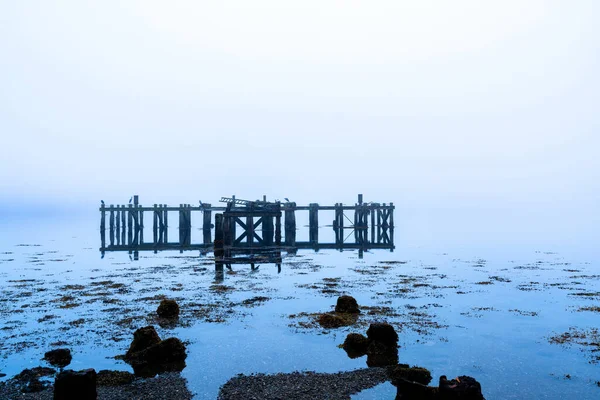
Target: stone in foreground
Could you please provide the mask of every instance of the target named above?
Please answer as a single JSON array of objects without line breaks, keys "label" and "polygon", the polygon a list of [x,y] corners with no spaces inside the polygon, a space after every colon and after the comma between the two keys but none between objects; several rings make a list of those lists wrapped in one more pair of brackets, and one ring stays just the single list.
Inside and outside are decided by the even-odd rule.
[{"label": "stone in foreground", "polygon": [[55,380],[54,391],[54,400],[97,400],[96,381],[96,373],[94,369],[85,369],[87,370],[79,371],[67,370],[59,373]]}]

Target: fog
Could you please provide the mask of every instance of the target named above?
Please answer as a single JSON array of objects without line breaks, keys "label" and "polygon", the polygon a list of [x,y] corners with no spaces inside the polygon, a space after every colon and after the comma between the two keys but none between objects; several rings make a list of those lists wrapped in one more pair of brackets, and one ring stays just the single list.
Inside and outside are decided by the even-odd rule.
[{"label": "fog", "polygon": [[599,164],[600,30],[596,22],[600,9],[596,1],[366,1],[321,1],[294,3],[275,1],[183,2],[119,1],[88,2],[74,1],[1,2],[0,9],[0,131],[3,137],[0,164],[0,204],[4,216],[36,210],[94,209],[102,198],[108,203],[126,202],[131,194],[139,194],[143,203],[215,202],[222,196],[234,194],[251,200],[265,194],[270,199],[287,197],[300,203],[354,203],[357,193],[365,193],[365,201],[394,202],[398,207],[398,220],[410,225],[416,236],[500,231],[505,238],[540,235],[557,242],[590,240],[600,222]]}]

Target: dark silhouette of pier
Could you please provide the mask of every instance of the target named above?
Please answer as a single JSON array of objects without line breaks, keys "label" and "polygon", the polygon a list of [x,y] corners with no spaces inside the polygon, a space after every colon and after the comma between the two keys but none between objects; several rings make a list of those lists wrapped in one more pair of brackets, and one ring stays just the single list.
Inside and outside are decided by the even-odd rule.
[{"label": "dark silhouette of pier", "polygon": [[[357,203],[350,205],[340,203],[330,206],[322,206],[316,203],[301,207],[294,202],[269,202],[263,195],[263,200],[251,201],[224,197],[220,200],[225,206],[215,206],[200,201],[198,207],[183,203],[176,207],[158,203],[150,207],[140,205],[137,194],[127,205],[107,205],[102,202],[100,208],[101,215],[100,228],[102,257],[106,252],[127,251],[137,259],[140,251],[154,251],[174,250],[185,251],[196,250],[203,254],[214,251],[215,259],[227,260],[226,264],[241,262],[249,257],[253,259],[261,257],[281,262],[281,252],[295,253],[303,248],[318,251],[322,249],[349,250],[358,250],[361,259],[364,251],[375,249],[394,250],[394,203],[363,203],[363,196],[359,194]],[[308,211],[309,241],[297,241],[296,213]],[[202,235],[198,241],[192,241],[192,215],[200,215]],[[336,236],[334,242],[323,242],[319,240],[319,228],[331,226]],[[330,225],[319,226],[319,211],[334,211],[334,219]],[[144,241],[144,216],[150,216],[152,223],[152,241]],[[169,238],[169,222],[178,217],[177,227],[178,235],[177,241]]]}]

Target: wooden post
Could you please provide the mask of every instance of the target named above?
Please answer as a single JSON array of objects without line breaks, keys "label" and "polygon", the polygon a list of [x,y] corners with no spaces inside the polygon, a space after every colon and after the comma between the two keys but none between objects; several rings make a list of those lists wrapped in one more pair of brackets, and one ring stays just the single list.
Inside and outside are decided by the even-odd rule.
[{"label": "wooden post", "polygon": [[[211,208],[211,204],[203,204],[203,243],[206,244],[210,244],[211,242],[211,215],[212,211]],[[215,225],[216,227],[216,222]]]},{"label": "wooden post", "polygon": [[371,204],[371,243],[375,243],[375,209],[376,205],[375,204]]},{"label": "wooden post", "polygon": [[389,218],[390,220],[390,224],[389,222],[390,228],[392,228],[393,230],[394,226],[393,214],[394,208],[393,203],[390,203],[390,211],[389,209],[390,214]]},{"label": "wooden post", "polygon": [[168,214],[167,205],[163,203],[163,229],[164,233],[163,234],[163,238],[164,244],[168,244]]},{"label": "wooden post", "polygon": [[277,213],[275,219],[275,244],[279,246],[281,245],[281,210],[280,205],[281,204],[277,203],[276,208]]},{"label": "wooden post", "polygon": [[285,210],[285,244],[288,246],[294,246],[295,244],[296,229],[295,212],[296,202],[291,202],[286,205]]},{"label": "wooden post", "polygon": [[156,246],[158,242],[158,209],[157,204],[153,204],[153,242],[154,246]]},{"label": "wooden post", "polygon": [[132,211],[133,205],[131,204],[128,205],[127,228],[127,243],[130,247],[132,245],[133,233],[132,229],[133,227],[133,213]]},{"label": "wooden post", "polygon": [[124,205],[122,205],[121,208],[121,245],[125,245],[126,241],[125,242],[126,228],[126,210]]},{"label": "wooden post", "polygon": [[141,208],[138,210],[139,216],[139,244],[143,244],[144,242],[143,232],[144,228],[143,215],[143,209],[142,211],[141,206],[138,205],[138,208]]},{"label": "wooden post", "polygon": [[101,245],[102,249],[104,249],[106,244],[105,237],[105,205],[106,204],[102,203],[100,208],[101,216],[100,228],[101,238]]},{"label": "wooden post", "polygon": [[133,198],[133,202],[134,206],[138,206],[139,204],[139,197],[138,195],[134,195]]},{"label": "wooden post", "polygon": [[309,242],[313,244],[318,244],[318,215],[319,205],[316,203],[311,203],[309,206]]},{"label": "wooden post", "polygon": [[109,222],[110,231],[109,236],[110,234],[110,245],[113,246],[114,244],[114,236],[115,232],[114,230],[115,226],[114,215],[114,207],[111,203],[110,207],[110,211]]},{"label": "wooden post", "polygon": [[274,236],[273,216],[263,216],[262,219],[262,232],[263,240],[264,244],[268,246],[273,244]]},{"label": "wooden post", "polygon": [[[223,218],[223,214],[217,213],[215,216],[215,229],[214,252],[214,257],[222,257],[224,253],[223,250],[224,245]],[[222,263],[221,266],[222,269]]]},{"label": "wooden post", "polygon": [[115,230],[116,238],[116,243],[118,246],[121,242],[120,238],[121,234],[120,211],[120,207],[118,204],[116,207],[115,218],[116,226]]},{"label": "wooden post", "polygon": [[[138,245],[139,235],[139,214],[137,209],[138,207],[137,205],[133,205],[133,210],[130,210],[131,217],[133,221],[133,238],[132,243],[134,246]],[[131,204],[130,207],[131,209]]]},{"label": "wooden post", "polygon": [[253,217],[251,216],[247,216],[246,219],[246,239],[249,246],[253,245],[254,239],[254,224]]}]

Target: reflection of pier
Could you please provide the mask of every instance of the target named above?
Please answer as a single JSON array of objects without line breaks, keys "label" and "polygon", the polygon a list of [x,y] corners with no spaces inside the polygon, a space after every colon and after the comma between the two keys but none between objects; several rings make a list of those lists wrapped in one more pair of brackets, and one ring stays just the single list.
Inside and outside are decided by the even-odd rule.
[{"label": "reflection of pier", "polygon": [[[394,239],[393,204],[364,203],[361,194],[355,206],[338,203],[332,206],[321,206],[313,202],[307,206],[299,206],[292,202],[269,202],[265,200],[249,201],[233,198],[221,198],[226,207],[214,207],[210,204],[200,203],[199,207],[182,203],[178,208],[155,204],[151,207],[140,206],[137,195],[133,197],[133,204],[113,206],[100,205],[101,252],[114,251],[127,251],[136,255],[141,251],[177,250],[182,251],[197,250],[204,254],[214,250],[216,257],[232,257],[239,254],[250,255],[274,251],[294,253],[302,249],[313,249],[358,250],[360,258],[364,251],[374,249],[394,250]],[[332,225],[336,240],[330,242],[319,242],[319,212],[333,212],[334,217]],[[296,211],[308,211],[309,241],[297,241]],[[151,242],[144,241],[144,216],[150,214],[152,222]],[[197,242],[192,236],[193,218],[200,215],[202,236]],[[169,241],[169,221],[173,221],[178,217],[177,231],[178,241]],[[346,214],[351,213],[351,218]]]}]

